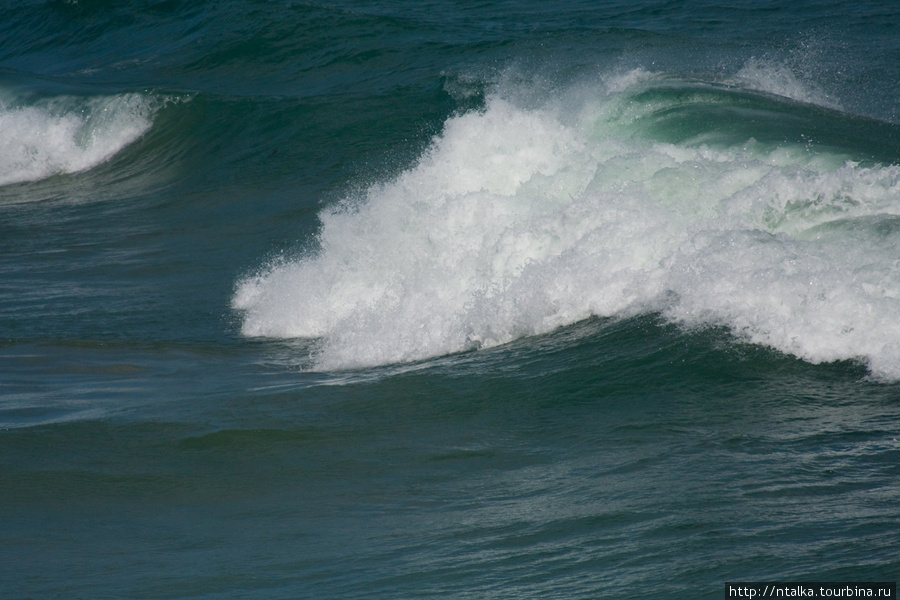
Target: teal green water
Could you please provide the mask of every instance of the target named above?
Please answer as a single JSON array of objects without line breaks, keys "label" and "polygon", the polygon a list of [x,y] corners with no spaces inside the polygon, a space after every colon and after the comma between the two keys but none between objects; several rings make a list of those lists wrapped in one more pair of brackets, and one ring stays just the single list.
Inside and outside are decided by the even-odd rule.
[{"label": "teal green water", "polygon": [[890,3],[478,3],[110,2],[22,2],[0,12],[0,193],[0,587],[7,598],[722,598],[728,581],[896,581],[900,566],[900,132],[897,114],[900,12]]}]

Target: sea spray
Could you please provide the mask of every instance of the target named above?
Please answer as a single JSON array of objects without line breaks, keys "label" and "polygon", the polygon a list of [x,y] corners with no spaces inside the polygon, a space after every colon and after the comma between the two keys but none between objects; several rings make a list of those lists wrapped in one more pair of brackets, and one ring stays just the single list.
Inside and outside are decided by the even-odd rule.
[{"label": "sea spray", "polygon": [[[542,106],[521,107],[508,89],[490,94],[483,109],[453,116],[418,163],[389,181],[371,186],[362,197],[322,211],[317,249],[302,258],[274,263],[239,282],[232,305],[243,313],[242,333],[250,336],[319,338],[313,358],[315,369],[336,369],[407,361],[498,344],[547,331],[591,316],[620,317],[653,312],[689,327],[725,326],[737,336],[815,362],[859,358],[879,377],[900,378],[900,278],[896,256],[900,247],[900,167],[882,164],[860,165],[851,127],[840,153],[802,139],[780,139],[769,126],[749,136],[746,128],[788,113],[799,131],[797,101],[814,104],[817,94],[798,91],[800,83],[780,70],[765,77],[764,67],[753,61],[729,84],[691,82],[639,69],[606,79],[602,84],[574,86],[567,98],[553,97]],[[741,115],[746,121],[733,130],[704,118],[711,106]],[[673,123],[688,133],[673,142],[670,129]],[[788,81],[794,100],[780,95]],[[752,79],[748,89],[734,84]]]}]

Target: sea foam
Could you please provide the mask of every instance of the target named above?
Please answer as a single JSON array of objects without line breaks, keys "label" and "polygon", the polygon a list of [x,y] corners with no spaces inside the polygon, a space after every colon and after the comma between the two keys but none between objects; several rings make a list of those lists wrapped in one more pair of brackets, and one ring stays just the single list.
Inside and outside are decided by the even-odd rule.
[{"label": "sea foam", "polygon": [[[815,362],[860,359],[879,377],[900,379],[900,168],[888,165],[861,166],[841,156],[811,152],[808,146],[759,142],[751,138],[713,145],[666,143],[655,139],[645,116],[678,109],[689,119],[691,106],[632,102],[639,92],[643,101],[661,77],[642,71],[621,74],[561,102],[558,98],[538,108],[517,106],[514,93],[490,94],[483,109],[452,117],[419,162],[390,181],[370,186],[362,198],[349,199],[322,212],[317,248],[299,259],[277,261],[238,282],[232,305],[243,313],[243,335],[319,339],[312,361],[316,369],[336,369],[401,362],[509,342],[519,337],[543,333],[591,316],[620,317],[652,312],[688,327],[724,326],[740,338]],[[766,114],[777,110],[779,102],[770,99]]]},{"label": "sea foam", "polygon": [[153,98],[139,94],[118,95],[87,98],[60,97],[23,104],[19,102],[0,102],[0,185],[39,180],[55,175],[84,171],[103,163],[144,134],[151,126],[156,103]]}]

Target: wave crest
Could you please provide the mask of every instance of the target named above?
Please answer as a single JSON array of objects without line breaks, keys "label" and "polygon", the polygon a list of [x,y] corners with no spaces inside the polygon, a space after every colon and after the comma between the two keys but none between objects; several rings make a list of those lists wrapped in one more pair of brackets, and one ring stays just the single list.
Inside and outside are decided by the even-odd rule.
[{"label": "wave crest", "polygon": [[55,175],[75,173],[91,169],[105,162],[146,133],[151,126],[160,102],[152,96],[134,93],[90,98],[58,97],[24,104],[14,101],[0,102],[0,185],[41,180]]},{"label": "wave crest", "polygon": [[[543,333],[594,315],[618,317],[656,311],[687,326],[725,325],[739,336],[815,362],[861,357],[877,375],[900,378],[900,324],[900,311],[899,228],[890,226],[900,214],[900,167],[878,165],[863,167],[834,154],[811,152],[808,145],[766,144],[749,138],[733,144],[671,143],[654,138],[653,121],[634,116],[642,111],[684,110],[684,98],[632,105],[637,93],[646,100],[654,78],[638,72],[586,94],[579,88],[580,102],[553,102],[542,108],[521,108],[500,93],[490,96],[483,110],[453,117],[418,164],[388,182],[369,187],[364,197],[323,212],[318,250],[300,259],[278,262],[239,282],[232,305],[243,313],[243,335],[320,338],[313,361],[318,369],[335,369],[409,361],[473,348],[498,345],[523,336]],[[730,103],[735,98],[724,91],[715,102]]]}]

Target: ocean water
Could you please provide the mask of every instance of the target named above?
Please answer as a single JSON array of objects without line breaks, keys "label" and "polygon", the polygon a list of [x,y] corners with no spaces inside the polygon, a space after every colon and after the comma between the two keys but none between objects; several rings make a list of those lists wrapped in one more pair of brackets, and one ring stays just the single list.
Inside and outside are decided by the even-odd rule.
[{"label": "ocean water", "polygon": [[888,1],[370,2],[29,0],[0,6],[0,396],[0,595],[4,598],[722,598],[728,581],[898,581],[900,560],[900,6]]}]

